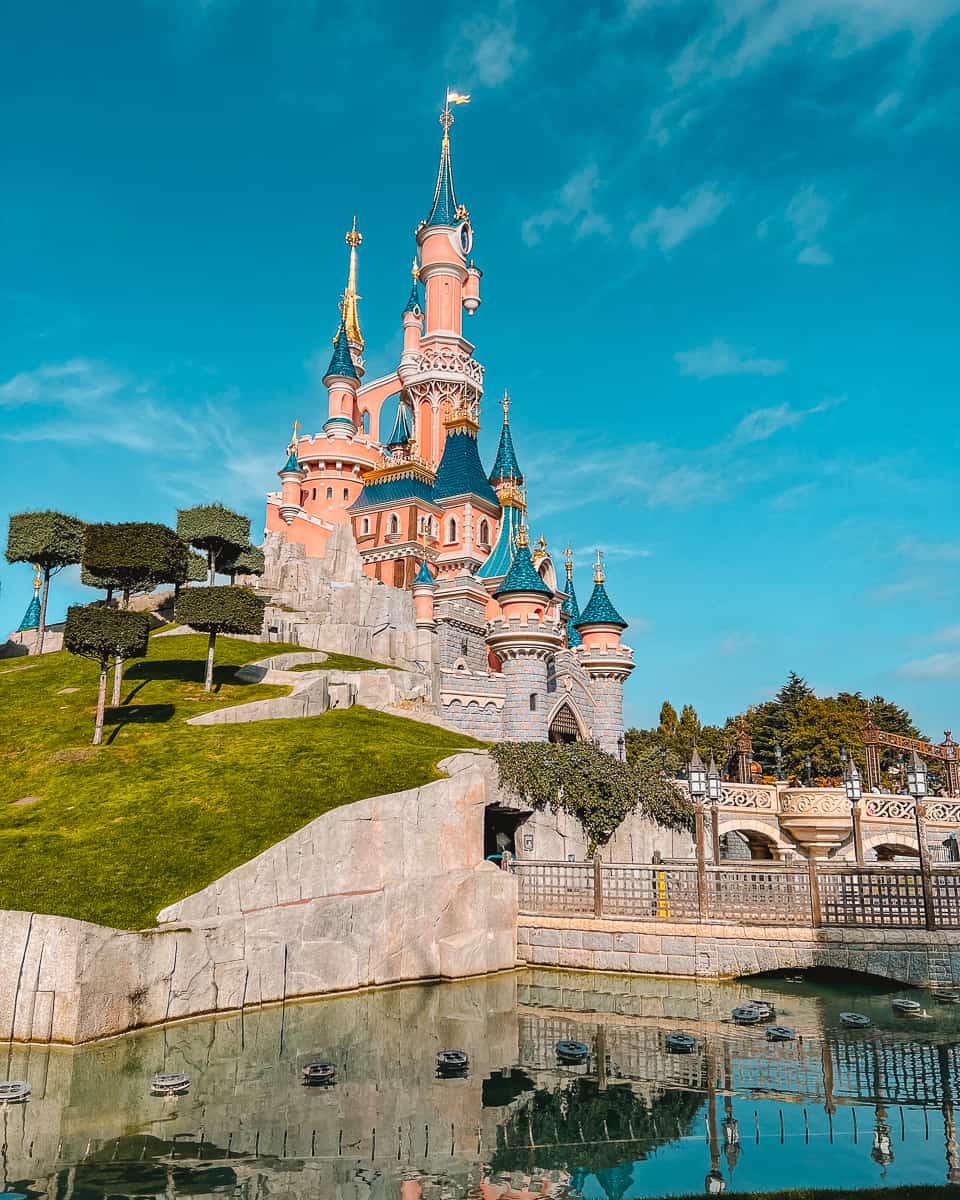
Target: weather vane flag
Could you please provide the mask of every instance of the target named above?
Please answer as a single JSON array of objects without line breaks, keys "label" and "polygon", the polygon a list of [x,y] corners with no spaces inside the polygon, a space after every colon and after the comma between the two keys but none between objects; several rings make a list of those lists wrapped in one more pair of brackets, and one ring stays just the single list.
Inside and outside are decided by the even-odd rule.
[{"label": "weather vane flag", "polygon": [[448,87],[446,95],[446,103],[459,105],[470,103],[471,98],[469,94],[462,94]]}]

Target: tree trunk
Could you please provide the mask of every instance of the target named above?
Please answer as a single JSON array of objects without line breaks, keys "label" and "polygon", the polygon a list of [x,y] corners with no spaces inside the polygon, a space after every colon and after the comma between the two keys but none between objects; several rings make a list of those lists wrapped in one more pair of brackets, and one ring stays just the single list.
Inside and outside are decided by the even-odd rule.
[{"label": "tree trunk", "polygon": [[50,567],[44,567],[44,580],[41,595],[41,605],[34,653],[38,655],[42,654],[45,634],[46,617],[51,571]]},{"label": "tree trunk", "polygon": [[[124,660],[119,655],[115,661],[115,666],[111,704],[114,709],[120,705],[123,672],[123,666]],[[127,611],[129,603],[130,590],[125,588],[122,594],[122,598],[120,606],[123,611]]]},{"label": "tree trunk", "polygon": [[214,586],[215,580],[215,558],[213,550],[209,548],[208,553],[208,586]]},{"label": "tree trunk", "polygon": [[216,637],[216,632],[211,630],[209,634],[206,666],[205,687],[205,692],[211,692],[212,688]]},{"label": "tree trunk", "polygon": [[104,720],[105,702],[108,667],[108,663],[101,663],[101,668],[99,678],[98,700],[97,705],[95,728],[93,739],[93,745],[100,745],[102,741]]}]

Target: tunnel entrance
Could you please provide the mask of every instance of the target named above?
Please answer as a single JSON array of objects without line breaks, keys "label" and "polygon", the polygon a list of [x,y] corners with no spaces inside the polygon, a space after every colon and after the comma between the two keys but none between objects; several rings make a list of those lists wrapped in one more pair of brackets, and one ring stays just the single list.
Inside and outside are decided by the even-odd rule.
[{"label": "tunnel entrance", "polygon": [[489,859],[493,856],[500,856],[506,851],[516,855],[516,830],[527,814],[496,804],[486,806],[484,826],[484,858]]}]

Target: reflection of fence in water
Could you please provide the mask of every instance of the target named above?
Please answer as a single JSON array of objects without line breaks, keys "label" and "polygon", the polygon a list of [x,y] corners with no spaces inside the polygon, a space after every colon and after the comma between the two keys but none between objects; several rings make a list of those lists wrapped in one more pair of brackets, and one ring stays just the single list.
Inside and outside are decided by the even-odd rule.
[{"label": "reflection of fence in water", "polygon": [[610,1075],[659,1088],[707,1089],[708,1048],[717,1064],[717,1087],[725,1091],[762,1093],[793,1099],[822,1102],[829,1096],[838,1102],[875,1101],[908,1105],[940,1105],[957,1097],[960,1080],[960,1047],[946,1044],[892,1041],[876,1035],[829,1038],[825,1041],[808,1037],[795,1043],[768,1043],[762,1035],[715,1035],[700,1039],[698,1050],[691,1054],[672,1054],[663,1047],[664,1028],[521,1014],[520,1021],[520,1066],[526,1070],[549,1071],[557,1069],[556,1042],[570,1037],[591,1046],[590,1072],[594,1072],[598,1028],[602,1025]]}]

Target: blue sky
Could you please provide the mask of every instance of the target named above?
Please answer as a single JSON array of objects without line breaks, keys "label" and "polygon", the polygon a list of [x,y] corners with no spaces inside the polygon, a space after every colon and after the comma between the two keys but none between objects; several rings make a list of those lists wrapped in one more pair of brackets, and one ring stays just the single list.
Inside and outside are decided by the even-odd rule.
[{"label": "blue sky", "polygon": [[[430,204],[438,146],[437,110],[447,83],[474,95],[452,130],[458,192],[472,212],[485,303],[466,328],[488,373],[484,457],[492,458],[499,392],[510,387],[517,452],[529,478],[533,533],[580,548],[579,596],[588,596],[590,548],[607,547],[609,593],[630,621],[637,668],[627,690],[629,720],[652,722],[665,695],[715,721],[771,694],[793,668],[822,690],[881,691],[907,704],[932,735],[957,720],[960,661],[957,374],[960,0],[610,0],[609,4],[509,3],[433,6],[427,30],[409,5],[282,0],[101,0],[85,5],[39,2],[9,7],[0,54],[4,147],[0,215],[0,522],[22,508],[59,507],[89,519],[174,519],[176,506],[216,497],[249,513],[256,531],[295,416],[315,430],[326,411],[321,383],[347,263],[343,236],[355,212],[361,229],[361,308],[372,375],[396,360],[415,226]],[[29,570],[1,565],[0,628],[15,627],[29,599]],[[56,583],[52,617],[85,591],[70,577]]]}]

